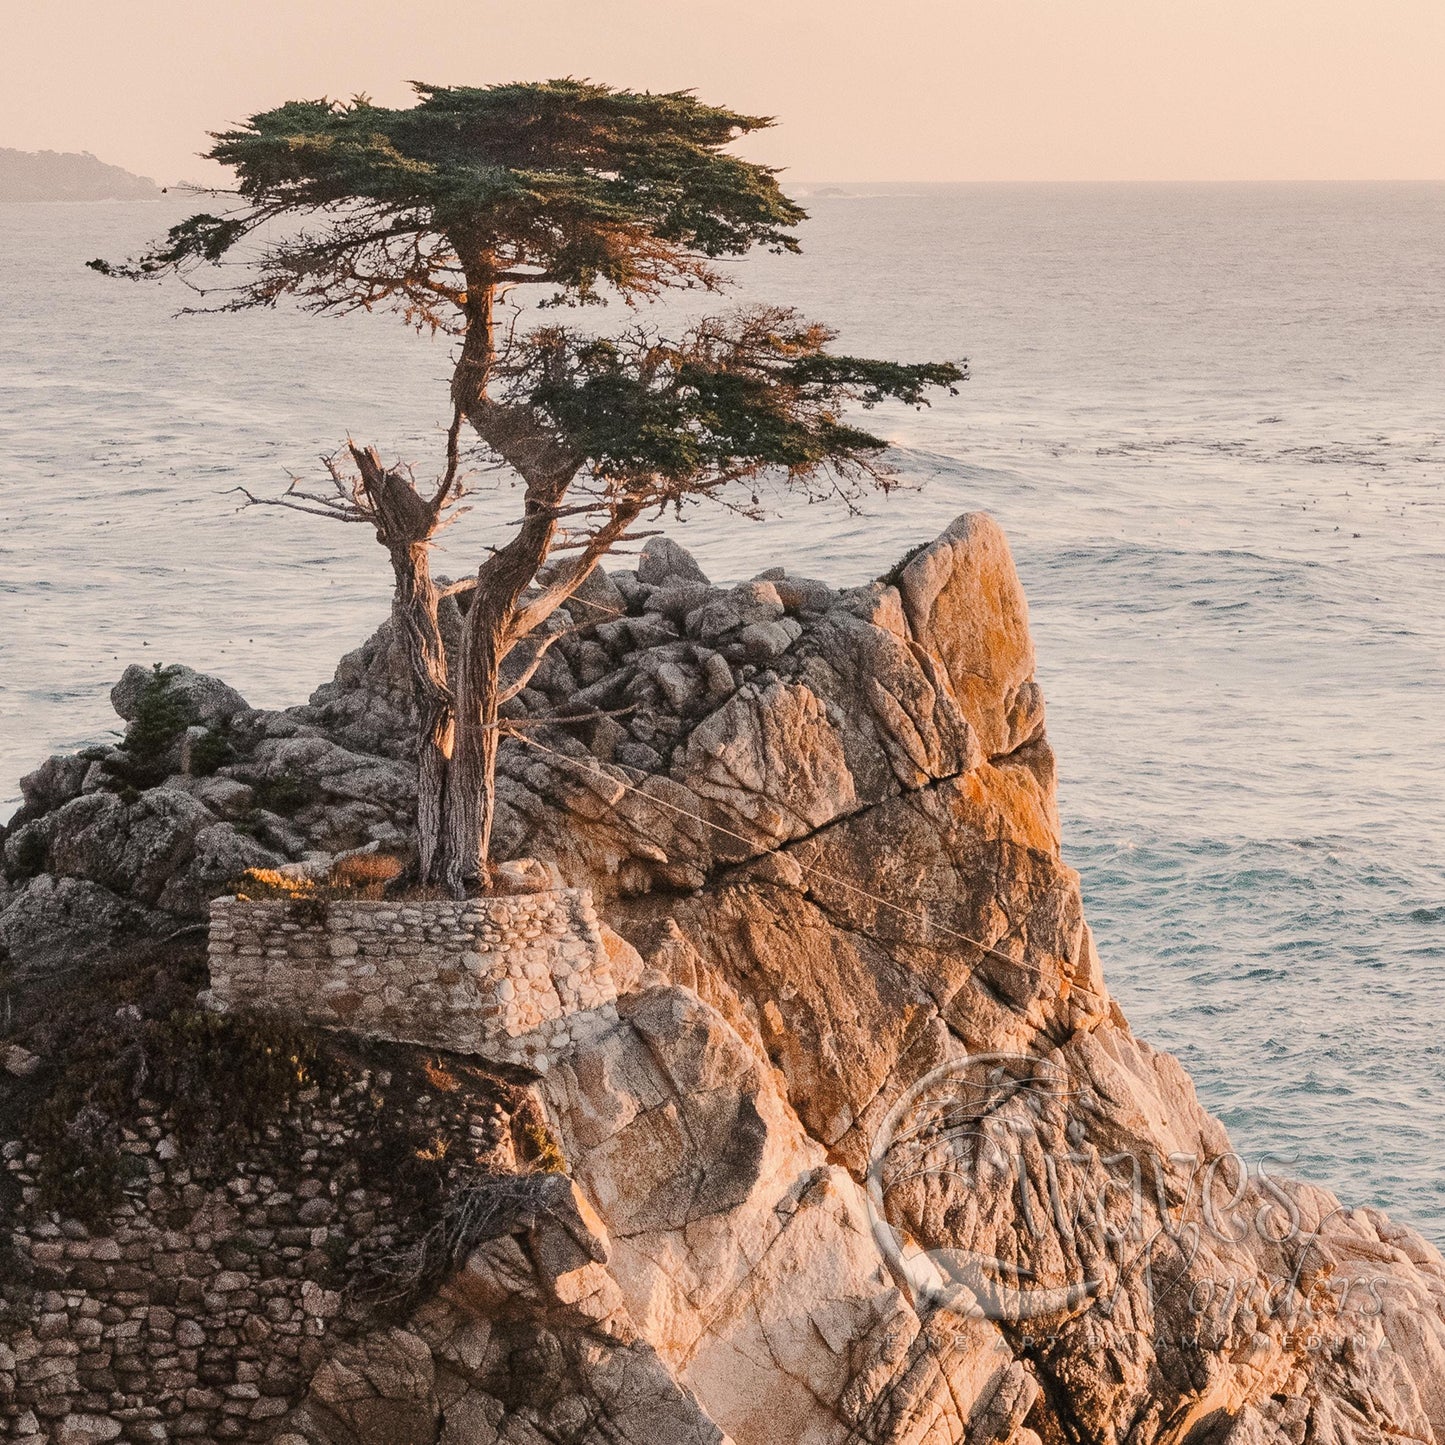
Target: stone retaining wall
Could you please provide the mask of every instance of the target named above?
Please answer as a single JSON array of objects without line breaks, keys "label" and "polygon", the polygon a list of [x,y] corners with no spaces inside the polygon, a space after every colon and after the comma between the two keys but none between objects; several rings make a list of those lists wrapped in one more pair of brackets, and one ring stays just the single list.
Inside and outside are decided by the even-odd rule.
[{"label": "stone retaining wall", "polygon": [[557,889],[534,893],[468,900],[409,902],[217,899],[212,903],[209,941],[210,1005],[223,1011],[240,1006],[283,1012],[296,1020],[371,1037],[462,1052],[546,1071],[551,1055],[616,1020],[617,982],[612,964],[628,946],[600,924],[587,890]]},{"label": "stone retaining wall", "polygon": [[148,1100],[119,1145],[126,1163],[123,1199],[108,1215],[86,1224],[48,1208],[41,1187],[42,1157],[21,1140],[0,1140],[0,1438],[35,1445],[276,1440],[321,1363],[339,1344],[377,1328],[369,1287],[347,1289],[377,1263],[406,1257],[426,1227],[413,1196],[389,1193],[383,1167],[366,1164],[368,1145],[389,1129],[398,1106],[381,1102],[394,1091],[403,1097],[408,1132],[391,1143],[436,1140],[448,1163],[434,1166],[449,1190],[481,1173],[514,1167],[509,1123],[488,1080],[458,1069],[449,1088],[421,1096],[430,1076],[398,1049],[343,1081],[305,1088],[257,1139],[211,1136],[189,1148],[165,1102]]}]

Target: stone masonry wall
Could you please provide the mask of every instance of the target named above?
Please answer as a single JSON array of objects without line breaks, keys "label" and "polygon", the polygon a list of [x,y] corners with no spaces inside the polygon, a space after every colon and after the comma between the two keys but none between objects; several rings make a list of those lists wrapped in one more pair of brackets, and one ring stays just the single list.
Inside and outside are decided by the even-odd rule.
[{"label": "stone masonry wall", "polygon": [[418,1137],[434,1137],[454,1168],[496,1159],[506,1120],[469,1079],[437,1075],[453,1091],[425,1093],[414,1079],[380,1069],[361,1072],[336,1094],[313,1087],[301,1093],[297,1108],[227,1160],[178,1148],[173,1120],[159,1103],[143,1112],[120,1146],[131,1163],[123,1200],[106,1219],[86,1224],[47,1208],[37,1181],[41,1159],[18,1140],[0,1141],[0,1166],[14,1203],[0,1222],[0,1439],[39,1445],[96,1445],[100,1442],[271,1441],[333,1344],[375,1327],[369,1300],[351,1288],[363,1260],[389,1257],[417,1233],[416,1204],[393,1195],[358,1169],[377,1133],[378,1097],[399,1090]]},{"label": "stone masonry wall", "polygon": [[282,1012],[296,1020],[376,1038],[451,1050],[546,1071],[550,1056],[584,1034],[616,1021],[613,961],[621,942],[601,927],[587,890],[558,889],[462,901],[254,901],[223,897],[212,904],[209,941],[210,1005],[223,1011],[242,1006]]}]

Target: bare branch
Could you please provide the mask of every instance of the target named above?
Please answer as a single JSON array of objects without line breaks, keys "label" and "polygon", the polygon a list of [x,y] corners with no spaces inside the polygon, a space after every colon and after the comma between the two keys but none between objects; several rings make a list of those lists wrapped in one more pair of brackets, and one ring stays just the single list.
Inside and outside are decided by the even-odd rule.
[{"label": "bare branch", "polygon": [[539,596],[517,609],[510,621],[507,635],[514,640],[518,640],[528,635],[549,616],[579,588],[614,544],[621,541],[640,511],[640,506],[621,505],[584,545],[582,553],[558,579],[546,586]]},{"label": "bare branch", "polygon": [[454,407],[452,421],[447,434],[446,455],[446,470],[431,503],[433,511],[438,511],[460,497],[461,491],[457,476],[459,463],[459,438],[463,417],[460,407]]},{"label": "bare branch", "polygon": [[534,636],[530,640],[535,643],[535,649],[519,678],[498,693],[497,701],[499,706],[516,698],[524,689],[539,668],[547,653],[553,645],[564,637],[572,636],[581,629],[569,626],[538,638]]},{"label": "bare branch", "polygon": [[339,502],[334,504],[327,498],[318,499],[322,505],[307,505],[299,496],[293,496],[288,492],[276,497],[258,497],[241,485],[229,490],[241,492],[246,499],[242,506],[277,506],[336,521],[355,523],[368,523],[374,519],[358,510],[346,511]]}]

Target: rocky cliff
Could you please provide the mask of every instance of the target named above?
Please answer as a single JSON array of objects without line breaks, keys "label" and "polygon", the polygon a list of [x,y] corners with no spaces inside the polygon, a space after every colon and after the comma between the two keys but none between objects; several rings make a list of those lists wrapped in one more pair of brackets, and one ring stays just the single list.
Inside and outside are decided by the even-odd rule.
[{"label": "rocky cliff", "polygon": [[[168,1439],[178,1419],[222,1437],[338,1442],[945,1442],[1362,1441],[1445,1438],[1445,1261],[1414,1232],[1237,1156],[1176,1062],[1133,1037],[1101,974],[1073,873],[1060,859],[1053,767],[1023,597],[1003,536],[987,518],[967,515],[872,586],[844,591],[778,570],[733,588],[713,587],[682,548],[655,539],[632,571],[597,577],[554,624],[569,629],[516,705],[501,764],[498,851],[552,862],[631,946],[617,1025],[536,1072],[495,1081],[497,1120],[474,1169],[428,1195],[413,1289],[388,1314],[365,1304],[366,1235],[332,1251],[335,1329],[311,1328],[303,1295],[276,1316],[310,1344],[282,1352],[284,1383],[252,1409],[244,1386],[271,1367],[257,1318],[271,1277],[256,1264],[237,1307],[198,1284],[190,1315],[223,1374],[227,1352],[246,1367],[202,1410],[181,1377],[82,1378],[47,1395],[35,1369],[86,1320],[69,1275],[51,1277],[50,1309],[11,1301],[0,1368],[7,1418],[60,1439]],[[342,851],[403,846],[412,799],[403,675],[384,627],[303,708],[260,713],[214,678],[130,669],[113,698],[130,725],[125,746],[51,760],[23,782],[26,804],[6,833],[0,937],[15,992],[55,998],[68,971],[100,967],[128,937],[174,934],[247,866],[318,866]],[[6,1154],[21,1187],[16,1250],[69,1223],[43,1190],[44,1153],[17,1139]],[[186,1202],[151,1137],[168,1137],[163,1099],[136,1141],[149,1171],[144,1205],[183,1233]],[[10,1043],[12,1066],[41,1090],[58,1041],[39,1024]],[[326,1264],[324,1240],[285,1254],[256,1246],[291,1281]],[[175,1320],[163,1321],[152,1359],[174,1354]],[[345,1200],[343,1183],[320,1179],[311,1196]],[[287,1124],[265,1144],[286,1168]]]}]

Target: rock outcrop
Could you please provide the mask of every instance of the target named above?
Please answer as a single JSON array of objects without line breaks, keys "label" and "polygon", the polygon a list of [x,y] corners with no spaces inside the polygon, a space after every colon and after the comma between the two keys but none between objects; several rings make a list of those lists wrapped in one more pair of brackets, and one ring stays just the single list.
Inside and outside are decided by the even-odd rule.
[{"label": "rock outcrop", "polygon": [[[1415,1232],[1239,1158],[1176,1062],[1133,1037],[1102,976],[1073,873],[1061,859],[1054,777],[1023,596],[1002,534],[987,517],[967,516],[876,584],[844,591],[781,572],[718,588],[676,543],[650,542],[636,571],[596,577],[556,624],[570,628],[511,710],[530,721],[501,753],[498,851],[541,858],[596,897],[603,917],[640,955],[643,969],[610,1028],[577,1044],[531,1085],[567,1173],[517,1175],[433,1299],[331,1352],[273,1438],[319,1442],[710,1442],[885,1445],[1364,1441],[1445,1439],[1445,1260]],[[191,741],[164,778],[136,787],[132,746],[48,763],[23,781],[27,805],[7,832],[1,941],[13,970],[41,977],[58,962],[42,920],[69,918],[71,931],[175,928],[248,861],[315,862],[345,850],[399,845],[413,804],[404,673],[384,627],[301,709],[180,716]],[[188,698],[225,696],[188,678]]]}]

